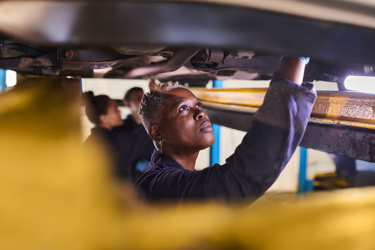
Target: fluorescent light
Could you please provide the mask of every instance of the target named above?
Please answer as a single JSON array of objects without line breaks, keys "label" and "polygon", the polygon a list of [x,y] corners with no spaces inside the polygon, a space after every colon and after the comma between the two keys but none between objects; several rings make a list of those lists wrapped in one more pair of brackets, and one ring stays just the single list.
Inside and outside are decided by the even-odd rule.
[{"label": "fluorescent light", "polygon": [[85,79],[83,78],[81,78],[81,90],[83,94],[86,90],[85,85]]},{"label": "fluorescent light", "polygon": [[16,85],[17,81],[17,73],[14,71],[10,70],[6,70],[6,86],[8,87],[12,87]]},{"label": "fluorescent light", "polygon": [[368,93],[375,93],[375,77],[361,76],[348,76],[345,80],[344,84],[346,89],[351,90]]}]

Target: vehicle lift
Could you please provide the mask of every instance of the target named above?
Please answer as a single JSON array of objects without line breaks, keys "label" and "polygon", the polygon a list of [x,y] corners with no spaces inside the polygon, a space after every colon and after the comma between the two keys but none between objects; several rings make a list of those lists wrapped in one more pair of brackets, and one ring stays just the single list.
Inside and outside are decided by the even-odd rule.
[{"label": "vehicle lift", "polygon": [[[300,157],[300,168],[298,194],[302,195],[306,192],[312,190],[312,181],[306,179],[307,156],[307,147],[325,152],[375,163],[375,97],[371,94],[354,92],[330,91],[319,91],[305,134],[300,144],[301,148]],[[267,89],[225,89],[215,88],[211,89],[189,88],[203,103],[212,123],[243,131],[248,131],[251,126],[251,122],[253,115],[262,104]]]}]

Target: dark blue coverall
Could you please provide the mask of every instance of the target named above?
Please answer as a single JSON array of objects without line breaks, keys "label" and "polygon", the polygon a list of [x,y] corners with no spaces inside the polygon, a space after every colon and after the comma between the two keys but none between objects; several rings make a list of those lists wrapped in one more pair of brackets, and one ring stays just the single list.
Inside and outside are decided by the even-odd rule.
[{"label": "dark blue coverall", "polygon": [[124,120],[124,125],[114,128],[112,132],[111,131],[110,139],[113,146],[116,157],[115,176],[120,179],[125,180],[129,180],[134,183],[142,174],[150,163],[154,147],[153,143],[143,126],[134,122],[130,115]]},{"label": "dark blue coverall", "polygon": [[101,127],[97,126],[91,129],[91,133],[85,141],[82,146],[84,148],[89,148],[96,144],[97,144],[101,145],[103,149],[107,150],[109,152],[113,151],[112,147],[113,147],[110,141],[110,132],[108,129]]},{"label": "dark blue coverall", "polygon": [[292,156],[303,136],[316,98],[316,91],[311,84],[305,83],[300,86],[275,74],[271,82],[262,105],[254,115],[251,128],[233,154],[227,159],[224,165],[215,164],[214,166],[198,171],[186,170],[166,155],[155,150],[152,158],[152,162],[143,175],[137,180],[136,185],[149,199],[160,202],[173,201],[214,200],[223,201],[231,203],[247,200],[254,200],[264,194],[267,189],[273,184]]}]

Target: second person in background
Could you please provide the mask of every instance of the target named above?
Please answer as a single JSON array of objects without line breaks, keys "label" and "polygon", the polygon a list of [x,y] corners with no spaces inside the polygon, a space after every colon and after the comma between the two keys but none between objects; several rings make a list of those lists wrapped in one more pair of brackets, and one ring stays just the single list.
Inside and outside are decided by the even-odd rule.
[{"label": "second person in background", "polygon": [[154,150],[154,146],[152,141],[143,127],[139,112],[140,103],[144,93],[143,89],[139,87],[133,87],[125,93],[123,101],[124,105],[129,108],[130,113],[124,120],[124,124],[121,126],[114,129],[111,133],[111,140],[119,157],[115,173],[119,179],[134,182],[138,179],[148,166],[151,160],[151,156]]},{"label": "second person in background", "polygon": [[115,152],[114,146],[111,140],[111,134],[114,128],[123,124],[120,111],[115,101],[106,95],[100,95],[94,96],[94,94],[91,90],[83,94],[83,98],[85,103],[85,111],[88,118],[95,126],[95,127],[91,129],[91,134],[85,141],[83,145],[83,149],[87,149],[95,147],[100,147],[105,152],[112,164],[116,164],[118,158]]}]

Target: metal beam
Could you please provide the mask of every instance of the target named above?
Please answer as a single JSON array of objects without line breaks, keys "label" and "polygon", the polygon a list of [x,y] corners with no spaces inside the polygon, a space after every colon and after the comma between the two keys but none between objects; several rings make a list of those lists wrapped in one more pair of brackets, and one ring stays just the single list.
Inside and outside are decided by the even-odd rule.
[{"label": "metal beam", "polygon": [[307,159],[308,153],[307,148],[303,147],[300,147],[300,161],[298,179],[298,195],[302,197],[303,196],[308,192],[313,191],[313,180],[309,180],[306,175],[307,173],[307,163],[308,163]]},{"label": "metal beam", "polygon": [[2,69],[0,69],[0,92],[1,92],[5,91],[6,85],[6,70]]},{"label": "metal beam", "polygon": [[[300,145],[304,147],[311,148],[352,158],[375,162],[375,95],[349,92],[319,92],[305,135]],[[213,123],[240,130],[246,131],[250,128],[253,115],[263,102],[266,89],[214,89],[210,90],[194,88],[191,89],[196,96],[201,99],[210,118]]]},{"label": "metal beam", "polygon": [[[220,164],[220,125],[214,124],[212,124],[212,127],[215,138],[215,141],[212,146],[211,144],[210,151],[210,166],[212,166],[217,163]],[[213,82],[213,87],[216,88],[222,88],[223,84],[222,80],[216,80],[214,81]]]}]

